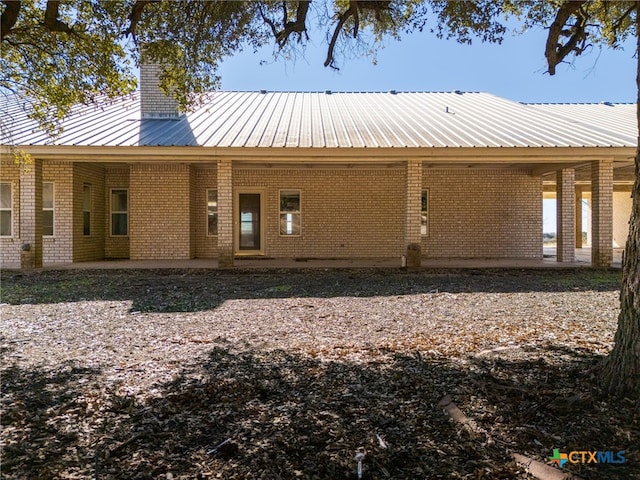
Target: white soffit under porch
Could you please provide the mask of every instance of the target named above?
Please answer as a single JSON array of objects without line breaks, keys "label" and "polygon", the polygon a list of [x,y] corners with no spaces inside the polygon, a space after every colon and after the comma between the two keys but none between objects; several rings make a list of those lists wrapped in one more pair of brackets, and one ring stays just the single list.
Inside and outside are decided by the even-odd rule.
[{"label": "white soffit under porch", "polygon": [[504,99],[487,93],[465,92],[392,92],[371,93],[308,92],[210,92],[202,106],[176,120],[141,119],[139,96],[135,94],[118,100],[102,99],[93,105],[77,107],[63,123],[63,132],[53,140],[27,118],[25,107],[10,97],[2,100],[2,143],[16,145],[141,146],[262,147],[269,148],[295,148],[514,147],[635,147],[637,135],[635,104],[525,104]]}]

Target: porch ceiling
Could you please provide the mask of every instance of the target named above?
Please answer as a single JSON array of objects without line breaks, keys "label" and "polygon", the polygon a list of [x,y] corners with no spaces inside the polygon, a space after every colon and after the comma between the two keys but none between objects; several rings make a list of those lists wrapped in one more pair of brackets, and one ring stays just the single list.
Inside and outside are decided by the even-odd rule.
[{"label": "porch ceiling", "polygon": [[[591,183],[591,166],[590,162],[582,163],[546,164],[535,167],[532,173],[543,176],[544,183],[555,184],[556,179],[555,175],[558,170],[566,168],[571,168],[575,170],[575,181],[578,183]],[[634,180],[635,172],[633,160],[620,160],[613,162],[613,182],[619,184],[632,184]]]}]

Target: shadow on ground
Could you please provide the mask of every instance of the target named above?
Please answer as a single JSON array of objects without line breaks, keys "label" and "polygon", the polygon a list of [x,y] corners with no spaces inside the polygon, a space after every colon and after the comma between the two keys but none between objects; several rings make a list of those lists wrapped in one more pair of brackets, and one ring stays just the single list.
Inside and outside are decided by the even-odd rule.
[{"label": "shadow on ground", "polygon": [[[5,369],[2,376],[3,436],[2,479],[39,478],[151,479],[174,478],[275,479],[356,479],[356,451],[364,451],[364,479],[455,478],[530,479],[508,456],[513,450],[546,462],[553,450],[626,450],[628,463],[620,465],[573,465],[565,469],[592,479],[638,479],[638,399],[602,399],[588,371],[599,358],[558,346],[527,352],[518,359],[485,356],[456,360],[425,357],[417,353],[381,352],[372,363],[351,359],[322,360],[301,352],[237,350],[231,344],[221,344],[212,349],[206,362],[183,370],[175,380],[139,397],[118,395],[101,381],[99,372],[66,365],[60,371]],[[470,431],[451,422],[435,404],[448,392],[461,409],[478,424]]]},{"label": "shadow on ground", "polygon": [[[84,421],[76,421],[88,413],[83,403],[82,384],[100,372],[91,369],[68,365],[53,372],[37,369],[26,370],[11,366],[2,369],[2,414],[1,418],[2,432],[2,461],[0,465],[0,478],[60,478],[59,473],[63,471],[71,474],[85,470],[87,458],[91,457],[90,448],[82,428]],[[16,476],[13,472],[19,472]]]},{"label": "shadow on ground", "polygon": [[3,272],[1,302],[13,304],[40,304],[94,300],[132,301],[131,311],[143,312],[192,312],[213,309],[230,299],[263,299],[305,297],[323,298],[348,296],[357,297],[410,295],[435,293],[494,292],[555,292],[593,290],[598,291],[614,291],[620,288],[621,272],[581,269],[563,270],[473,270],[424,273],[409,273],[385,270],[327,270],[244,272],[229,273],[207,270],[44,271],[28,275],[14,272]]}]

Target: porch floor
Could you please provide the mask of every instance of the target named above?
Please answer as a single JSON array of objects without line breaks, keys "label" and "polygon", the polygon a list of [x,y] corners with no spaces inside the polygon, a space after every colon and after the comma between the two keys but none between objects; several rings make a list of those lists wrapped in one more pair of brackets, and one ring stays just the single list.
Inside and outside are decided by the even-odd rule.
[{"label": "porch floor", "polygon": [[[591,248],[576,249],[575,261],[571,263],[560,263],[556,261],[556,247],[545,247],[543,259],[499,258],[475,259],[454,258],[422,259],[422,269],[450,269],[515,268],[562,268],[589,267],[591,263]],[[400,258],[327,259],[304,259],[236,258],[235,263],[235,269],[287,269],[320,268],[330,269],[343,268],[400,268]],[[58,264],[49,264],[44,267],[45,270],[74,269],[218,269],[218,263],[217,259],[185,259],[181,260],[113,260]],[[622,249],[614,249],[613,268],[621,268]],[[8,270],[18,269],[19,265],[3,265],[2,268]]]}]

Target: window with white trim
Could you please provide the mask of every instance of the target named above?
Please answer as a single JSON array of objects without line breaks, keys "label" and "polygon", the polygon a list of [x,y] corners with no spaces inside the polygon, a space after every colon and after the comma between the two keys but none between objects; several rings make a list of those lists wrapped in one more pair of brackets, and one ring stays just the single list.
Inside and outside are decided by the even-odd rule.
[{"label": "window with white trim", "polygon": [[91,236],[91,227],[92,189],[91,185],[84,183],[82,192],[83,208],[83,236]]},{"label": "window with white trim", "polygon": [[0,185],[0,236],[4,237],[8,237],[12,236],[12,184],[8,182],[2,182]]},{"label": "window with white trim", "polygon": [[128,189],[111,189],[110,194],[111,228],[111,236],[128,236]]},{"label": "window with white trim", "polygon": [[217,193],[217,189],[207,189],[207,236],[214,236],[218,234],[218,216]]},{"label": "window with white trim", "polygon": [[279,196],[280,228],[280,236],[299,236],[301,229],[301,213],[300,190],[281,190]]},{"label": "window with white trim", "polygon": [[421,196],[421,235],[425,236],[429,234],[429,190],[423,190]]},{"label": "window with white trim", "polygon": [[54,222],[55,216],[54,212],[55,200],[54,202],[55,197],[54,193],[55,191],[53,182],[43,182],[42,187],[42,207],[43,211],[42,218],[42,236],[54,236]]}]

